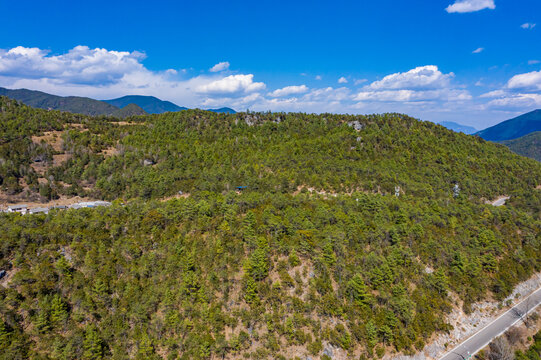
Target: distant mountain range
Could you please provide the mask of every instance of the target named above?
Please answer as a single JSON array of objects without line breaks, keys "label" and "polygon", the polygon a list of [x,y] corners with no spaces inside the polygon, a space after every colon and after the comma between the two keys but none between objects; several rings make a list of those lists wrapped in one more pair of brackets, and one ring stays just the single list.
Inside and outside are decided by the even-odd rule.
[{"label": "distant mountain range", "polygon": [[440,122],[439,124],[447,128],[456,132],[461,132],[468,135],[471,134],[476,133],[478,130],[476,128],[469,126],[460,124],[453,122],[447,121],[443,121],[445,122]]},{"label": "distant mountain range", "polygon": [[221,107],[223,108],[213,109],[208,109],[208,111],[209,111],[217,113],[222,113],[235,114],[236,112],[236,111],[230,108],[226,107]]},{"label": "distant mountain range", "polygon": [[[13,90],[0,87],[0,96],[4,96],[14,99],[32,107],[53,110],[58,110],[94,116],[104,115],[107,116],[126,117],[135,115],[158,114],[166,112],[174,112],[188,109],[189,108],[179,106],[171,102],[162,100],[152,96],[130,95],[114,99],[106,100],[101,101],[85,97],[70,96],[65,97],[49,94],[44,92],[25,89],[19,89]],[[237,113],[233,109],[226,107],[218,109],[209,109],[208,111],[223,113]]]},{"label": "distant mountain range", "polygon": [[475,134],[486,140],[498,142],[515,139],[519,138],[536,131],[541,131],[541,110],[538,109],[503,122],[478,132]]},{"label": "distant mountain range", "polygon": [[150,114],[160,114],[166,112],[174,112],[183,110],[187,110],[188,108],[179,106],[171,102],[161,100],[153,96],[129,95],[124,97],[108,100],[102,100],[105,102],[119,108],[122,108],[130,104],[136,104],[145,111]]},{"label": "distant mountain range", "polygon": [[45,109],[58,110],[94,116],[103,115],[113,115],[119,108],[104,102],[85,97],[78,97],[74,96],[64,97],[53,95],[39,91],[25,89],[9,90],[11,89],[0,88],[0,96],[5,96],[14,99],[32,107]]}]

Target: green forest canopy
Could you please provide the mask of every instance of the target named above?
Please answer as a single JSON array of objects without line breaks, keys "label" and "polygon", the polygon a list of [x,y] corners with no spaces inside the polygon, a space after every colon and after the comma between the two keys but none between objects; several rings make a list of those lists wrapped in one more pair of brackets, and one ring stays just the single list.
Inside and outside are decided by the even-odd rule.
[{"label": "green forest canopy", "polygon": [[[293,358],[292,354],[321,357],[325,348],[341,349],[356,358],[378,357],[387,352],[418,352],[435,332],[451,330],[444,318],[453,305],[448,291],[458,294],[467,312],[472,303],[489,298],[504,299],[516,284],[541,270],[539,163],[513,154],[504,147],[397,114],[367,116],[251,113],[229,115],[195,111],[130,118],[122,123],[111,117],[92,118],[74,114],[35,110],[0,97],[1,175],[5,192],[24,182],[39,191],[43,177],[56,195],[84,195],[117,200],[108,208],[53,211],[46,215],[0,214],[0,269],[8,269],[7,286],[0,286],[0,358],[123,359]],[[46,162],[58,152],[45,142],[36,146],[30,137],[48,131],[61,131],[67,162],[55,167],[51,160],[46,174],[32,173],[34,157],[43,153]],[[506,207],[494,207],[482,201],[504,194],[512,196]],[[190,193],[190,197],[159,201],[181,190]],[[347,124],[355,120],[364,126],[359,132]],[[240,185],[249,187],[239,195],[233,190]],[[460,195],[453,196],[454,183],[460,184]],[[396,185],[402,189],[400,197],[393,196]]]}]

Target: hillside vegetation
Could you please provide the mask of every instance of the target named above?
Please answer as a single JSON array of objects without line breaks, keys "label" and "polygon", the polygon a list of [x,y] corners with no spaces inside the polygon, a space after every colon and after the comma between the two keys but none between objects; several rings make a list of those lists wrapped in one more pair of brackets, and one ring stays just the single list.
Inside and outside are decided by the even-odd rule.
[{"label": "hillside vegetation", "polygon": [[520,138],[501,142],[510,148],[514,152],[520,155],[532,158],[538,161],[541,161],[541,131],[537,131],[529,134]]},{"label": "hillside vegetation", "polygon": [[[0,358],[119,359],[288,359],[347,354],[353,358],[375,358],[391,352],[416,353],[437,332],[451,330],[444,317],[456,304],[469,311],[471,303],[488,298],[504,299],[516,284],[541,270],[540,194],[541,164],[516,155],[505,147],[398,114],[364,116],[254,113],[224,114],[193,110],[167,114],[132,117],[123,121],[32,109],[8,99],[0,98],[1,174],[3,191],[38,193],[44,198],[79,195],[118,200],[109,208],[52,211],[47,215],[0,214],[0,268],[9,272],[0,282]],[[512,196],[506,207],[492,207],[483,201],[504,194]],[[46,167],[43,173],[34,172],[34,158],[41,154]],[[43,136],[53,131],[61,145]],[[185,196],[162,201],[182,190]],[[236,186],[248,186],[241,192],[235,192]],[[60,154],[65,161],[54,163]]]}]

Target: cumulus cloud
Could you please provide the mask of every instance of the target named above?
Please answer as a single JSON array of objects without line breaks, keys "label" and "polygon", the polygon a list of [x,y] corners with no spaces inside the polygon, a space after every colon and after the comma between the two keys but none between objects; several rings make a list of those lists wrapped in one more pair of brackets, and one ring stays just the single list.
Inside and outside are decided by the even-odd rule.
[{"label": "cumulus cloud", "polygon": [[282,97],[291,95],[296,94],[300,94],[304,93],[308,91],[308,87],[305,85],[302,85],[298,86],[287,86],[283,88],[279,89],[277,89],[269,93],[268,95],[272,97]]},{"label": "cumulus cloud", "polygon": [[454,4],[449,5],[445,10],[449,13],[466,13],[479,11],[485,9],[495,9],[495,5],[494,0],[456,0]]},{"label": "cumulus cloud", "polygon": [[187,70],[168,69],[164,71],[152,71],[146,68],[142,62],[145,58],[145,54],[135,51],[116,51],[99,48],[93,49],[86,46],[77,46],[63,54],[52,54],[46,50],[19,46],[11,49],[0,49],[0,86],[11,88],[28,88],[60,95],[86,96],[99,99],[116,97],[129,94],[144,95],[151,95],[189,107],[199,107],[207,98],[228,96],[239,97],[266,88],[263,82],[254,82],[252,74],[240,74],[228,77],[218,74],[187,77]]},{"label": "cumulus cloud", "polygon": [[471,52],[474,54],[478,54],[484,51],[484,48],[482,47],[480,47]]},{"label": "cumulus cloud", "polygon": [[111,84],[122,78],[125,74],[143,70],[141,62],[146,55],[140,52],[112,51],[100,48],[92,49],[86,46],[77,46],[65,54],[48,56],[48,51],[37,48],[27,48],[20,46],[7,50],[0,50],[0,75],[4,76],[26,78],[49,78],[57,81],[81,84]]},{"label": "cumulus cloud", "polygon": [[320,75],[316,75],[315,78],[317,80],[322,80],[322,76]]},{"label": "cumulus cloud", "polygon": [[385,76],[382,80],[376,81],[370,84],[369,88],[374,90],[395,89],[435,89],[449,86],[451,79],[455,76],[454,73],[444,74],[434,65],[429,65],[425,66],[420,66],[403,73],[396,73]]},{"label": "cumulus cloud", "polygon": [[343,76],[339,78],[338,81],[339,84],[343,84],[348,83],[348,80],[344,77]]},{"label": "cumulus cloud", "polygon": [[197,87],[196,91],[200,93],[209,94],[215,94],[219,95],[224,94],[247,93],[263,90],[266,86],[263,82],[254,82],[253,80],[254,74],[248,74],[244,75],[231,75],[226,77]]},{"label": "cumulus cloud", "polygon": [[445,101],[461,101],[470,100],[471,96],[468,91],[461,89],[456,89],[451,86],[451,80],[454,76],[454,73],[445,74],[440,71],[437,66],[430,65],[415,68],[403,73],[399,72],[385,76],[382,80],[376,81],[362,88],[362,90],[353,96],[353,101],[366,102],[372,101],[379,102],[408,102]]},{"label": "cumulus cloud", "polygon": [[537,25],[534,23],[525,23],[521,25],[521,28],[524,29],[532,29]]},{"label": "cumulus cloud", "polygon": [[227,62],[220,62],[216,64],[211,68],[208,70],[211,72],[220,72],[229,69],[230,65],[230,63],[226,61]]},{"label": "cumulus cloud", "polygon": [[538,92],[541,91],[541,71],[535,71],[527,73],[519,74],[512,76],[503,88],[491,91],[487,93],[480,95],[480,98],[492,99],[486,104],[486,108],[493,109],[511,111],[513,110],[522,111],[541,106],[541,94]]},{"label": "cumulus cloud", "polygon": [[507,88],[516,90],[517,89],[527,90],[534,91],[541,91],[541,71],[534,71],[528,73],[520,74],[513,76],[507,83]]}]

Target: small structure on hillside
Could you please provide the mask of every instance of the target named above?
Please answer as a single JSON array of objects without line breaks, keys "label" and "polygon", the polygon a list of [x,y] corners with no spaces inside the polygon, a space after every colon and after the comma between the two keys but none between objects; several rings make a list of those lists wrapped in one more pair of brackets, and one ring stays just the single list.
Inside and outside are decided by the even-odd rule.
[{"label": "small structure on hillside", "polygon": [[24,204],[18,204],[20,205],[16,205],[8,206],[8,212],[17,212],[19,213],[26,214],[28,210],[28,206]]},{"label": "small structure on hillside", "polygon": [[39,207],[37,208],[33,208],[29,210],[29,214],[34,214],[43,213],[48,214],[49,210],[49,208]]}]

